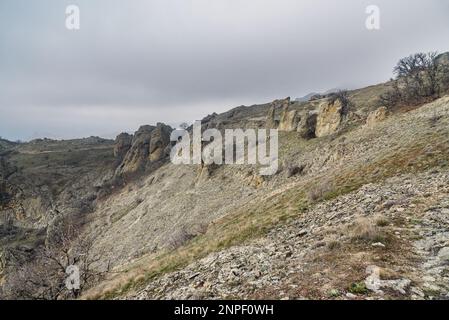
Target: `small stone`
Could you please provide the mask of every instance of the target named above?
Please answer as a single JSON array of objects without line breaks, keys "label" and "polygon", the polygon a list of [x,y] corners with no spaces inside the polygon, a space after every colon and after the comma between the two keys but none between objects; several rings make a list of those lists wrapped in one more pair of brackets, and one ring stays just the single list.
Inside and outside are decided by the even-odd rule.
[{"label": "small stone", "polygon": [[449,247],[445,247],[441,249],[438,254],[439,259],[443,261],[449,261]]},{"label": "small stone", "polygon": [[299,231],[297,235],[297,237],[302,237],[306,235],[307,235],[308,231],[303,229],[304,230]]},{"label": "small stone", "polygon": [[372,246],[374,247],[378,247],[385,248],[386,247],[383,243],[379,242],[375,243],[373,243]]}]

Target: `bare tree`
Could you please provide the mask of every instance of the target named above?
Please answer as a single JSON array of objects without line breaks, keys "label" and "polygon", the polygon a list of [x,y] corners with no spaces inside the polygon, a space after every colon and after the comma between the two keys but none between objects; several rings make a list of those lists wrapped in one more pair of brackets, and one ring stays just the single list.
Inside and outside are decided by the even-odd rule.
[{"label": "bare tree", "polygon": [[[75,299],[79,297],[85,289],[101,279],[109,270],[109,267],[101,271],[97,269],[96,265],[101,259],[101,255],[95,255],[92,251],[94,242],[94,238],[86,237],[82,236],[77,225],[64,221],[51,231],[44,246],[37,251],[33,260],[24,264],[11,266],[3,288],[4,294],[7,298],[18,299],[48,300],[65,299]],[[69,278],[68,269],[74,265],[79,271],[79,286],[75,286],[67,287],[66,282]]]},{"label": "bare tree", "polygon": [[438,56],[436,52],[428,53],[417,53],[401,59],[397,64],[393,71],[396,77],[392,82],[392,89],[380,96],[381,103],[389,107],[393,107],[399,105],[416,105],[439,97],[444,88],[441,78],[444,73],[444,66],[437,61]]}]

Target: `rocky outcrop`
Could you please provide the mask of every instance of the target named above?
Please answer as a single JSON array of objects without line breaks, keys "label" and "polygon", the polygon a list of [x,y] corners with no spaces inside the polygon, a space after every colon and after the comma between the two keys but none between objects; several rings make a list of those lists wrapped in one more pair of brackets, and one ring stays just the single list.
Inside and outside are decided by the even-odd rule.
[{"label": "rocky outcrop", "polygon": [[114,156],[117,160],[117,164],[122,162],[125,156],[131,147],[132,146],[133,136],[127,133],[120,133],[116,138],[114,148]]},{"label": "rocky outcrop", "polygon": [[300,117],[300,121],[297,127],[298,132],[302,138],[307,139],[315,138],[315,132],[317,121],[317,113],[315,112],[304,111],[301,115]]},{"label": "rocky outcrop", "polygon": [[317,123],[315,133],[316,137],[322,137],[327,136],[334,133],[338,131],[343,120],[343,106],[339,100],[332,102],[326,100],[320,105],[317,119]]},{"label": "rocky outcrop", "polygon": [[275,129],[278,127],[278,123],[275,119],[275,111],[276,106],[272,103],[268,112],[266,123],[266,129]]},{"label": "rocky outcrop", "polygon": [[279,126],[279,130],[288,132],[295,131],[297,130],[298,122],[299,122],[299,118],[296,110],[289,110],[289,106],[287,104],[284,108]]},{"label": "rocky outcrop", "polygon": [[144,169],[149,153],[149,146],[151,138],[151,134],[155,127],[147,125],[139,128],[135,133],[132,142],[131,146],[119,168],[117,173],[120,175],[126,175],[135,173]]},{"label": "rocky outcrop", "polygon": [[381,107],[376,110],[370,113],[367,118],[366,122],[366,126],[370,128],[372,128],[377,124],[380,122],[384,121],[388,116],[388,111],[386,107]]},{"label": "rocky outcrop", "polygon": [[[266,129],[274,129],[279,128],[279,130],[285,131],[284,127],[288,127],[288,121],[292,122],[290,117],[296,117],[292,114],[287,114],[289,113],[288,109],[290,104],[290,97],[285,98],[287,99],[276,100],[272,102],[267,116],[266,123]],[[281,107],[282,109],[281,121],[276,120],[276,110],[280,109]]]},{"label": "rocky outcrop", "polygon": [[150,139],[149,150],[149,160],[152,162],[163,160],[162,159],[167,156],[167,148],[170,144],[170,135],[172,131],[171,127],[161,123],[158,123],[156,128],[152,131]]},{"label": "rocky outcrop", "polygon": [[[159,122],[156,127],[148,125],[142,126],[139,129],[134,135],[130,146],[120,165],[116,171],[116,175],[121,176],[130,176],[139,172],[145,171],[146,167],[161,160],[167,156],[167,148],[170,144],[170,134],[173,128]],[[128,138],[121,139],[117,138],[117,140],[123,148],[116,144],[116,150],[121,149],[122,151],[128,147],[125,147],[127,141],[124,141]]]}]

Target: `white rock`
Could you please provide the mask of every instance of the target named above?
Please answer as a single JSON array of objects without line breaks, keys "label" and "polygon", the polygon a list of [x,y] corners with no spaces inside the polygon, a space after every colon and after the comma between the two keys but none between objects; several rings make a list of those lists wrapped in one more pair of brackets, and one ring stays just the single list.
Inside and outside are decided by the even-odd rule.
[{"label": "white rock", "polygon": [[441,260],[445,261],[449,261],[449,247],[445,247],[443,248],[439,251],[438,256]]}]

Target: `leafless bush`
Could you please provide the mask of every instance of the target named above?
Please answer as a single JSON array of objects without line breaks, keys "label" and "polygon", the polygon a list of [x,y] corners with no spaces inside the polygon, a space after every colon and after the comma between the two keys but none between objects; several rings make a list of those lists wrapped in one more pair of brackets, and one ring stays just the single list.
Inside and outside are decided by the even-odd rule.
[{"label": "leafless bush", "polygon": [[287,177],[290,178],[290,177],[298,175],[303,173],[305,166],[303,165],[298,165],[288,164],[287,167]]},{"label": "leafless bush", "polygon": [[338,91],[330,94],[329,97],[329,102],[332,104],[338,101],[341,103],[342,107],[343,107],[342,112],[343,115],[347,115],[352,107],[353,107],[353,104],[349,97],[349,94],[347,90],[340,90]]},{"label": "leafless bush", "polygon": [[[6,279],[3,287],[3,295],[9,299],[22,299],[45,300],[68,299],[78,298],[84,290],[103,277],[108,270],[99,271],[95,268],[95,264],[100,261],[101,255],[94,255],[92,251],[94,239],[81,236],[78,226],[66,220],[57,224],[53,229],[49,231],[45,245],[37,250],[33,259],[28,262],[11,266],[8,271]],[[79,270],[80,279],[79,284],[79,288],[73,288],[69,290],[66,286],[67,272],[69,266],[76,266]]]},{"label": "leafless bush", "polygon": [[332,183],[328,181],[318,183],[309,189],[307,194],[308,198],[311,202],[315,202],[324,199],[324,198],[328,193],[332,191]]}]

